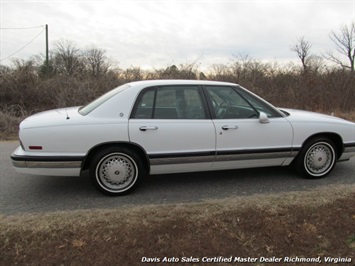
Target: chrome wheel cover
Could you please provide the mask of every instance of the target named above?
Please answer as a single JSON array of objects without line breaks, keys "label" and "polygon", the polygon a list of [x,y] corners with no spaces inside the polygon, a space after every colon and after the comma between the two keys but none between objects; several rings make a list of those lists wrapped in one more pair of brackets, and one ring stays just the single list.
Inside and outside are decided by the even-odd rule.
[{"label": "chrome wheel cover", "polygon": [[310,147],[307,151],[304,158],[304,165],[306,170],[310,175],[315,176],[320,176],[324,175],[329,172],[334,164],[335,160],[335,153],[333,147],[329,143],[325,142],[317,142]]},{"label": "chrome wheel cover", "polygon": [[119,153],[113,153],[107,155],[101,159],[96,168],[96,178],[101,187],[108,191],[113,192],[122,192],[132,187],[137,179],[138,173],[138,169],[136,164],[133,159],[125,154]]}]

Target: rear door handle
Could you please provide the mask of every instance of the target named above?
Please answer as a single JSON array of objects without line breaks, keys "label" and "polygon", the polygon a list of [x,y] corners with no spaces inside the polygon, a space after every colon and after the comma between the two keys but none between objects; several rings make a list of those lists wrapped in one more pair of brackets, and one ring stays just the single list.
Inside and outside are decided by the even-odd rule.
[{"label": "rear door handle", "polygon": [[159,128],[156,126],[141,126],[139,129],[142,131],[152,130],[156,130]]},{"label": "rear door handle", "polygon": [[221,127],[223,128],[221,129],[225,130],[234,129],[238,129],[238,126],[236,125],[232,126],[228,125],[225,125]]}]

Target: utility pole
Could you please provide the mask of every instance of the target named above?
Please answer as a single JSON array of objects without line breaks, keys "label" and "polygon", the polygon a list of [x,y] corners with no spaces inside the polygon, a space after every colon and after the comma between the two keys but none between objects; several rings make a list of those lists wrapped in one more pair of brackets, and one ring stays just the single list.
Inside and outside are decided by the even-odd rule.
[{"label": "utility pole", "polygon": [[48,79],[49,77],[49,56],[48,41],[48,24],[45,25],[46,37],[46,75]]}]

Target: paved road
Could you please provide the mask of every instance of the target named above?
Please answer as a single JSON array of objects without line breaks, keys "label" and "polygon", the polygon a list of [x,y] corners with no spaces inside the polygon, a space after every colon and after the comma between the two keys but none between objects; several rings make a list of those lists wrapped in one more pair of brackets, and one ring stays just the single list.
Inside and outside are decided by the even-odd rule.
[{"label": "paved road", "polygon": [[0,142],[0,214],[9,215],[13,214],[88,209],[118,208],[123,206],[157,204],[199,202],[208,199],[214,199],[245,195],[262,194],[292,191],[308,190],[327,185],[346,184],[355,184],[355,159],[338,164],[331,175],[323,179],[315,180],[305,180],[300,177],[288,167],[278,167],[254,169],[183,174],[149,176],[134,193],[121,197],[108,197],[101,194],[92,186],[87,173],[85,173],[80,177],[59,177],[33,176],[16,173],[12,166],[9,156],[18,144],[17,142]]}]

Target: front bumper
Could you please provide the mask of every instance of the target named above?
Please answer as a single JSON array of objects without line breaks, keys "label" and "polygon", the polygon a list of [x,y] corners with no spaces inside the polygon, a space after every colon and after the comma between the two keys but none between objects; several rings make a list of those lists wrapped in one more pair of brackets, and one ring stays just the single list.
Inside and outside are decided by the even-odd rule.
[{"label": "front bumper", "polygon": [[344,146],[344,150],[341,156],[338,161],[344,161],[348,160],[352,157],[355,156],[355,142],[350,142],[352,143],[345,143]]}]

